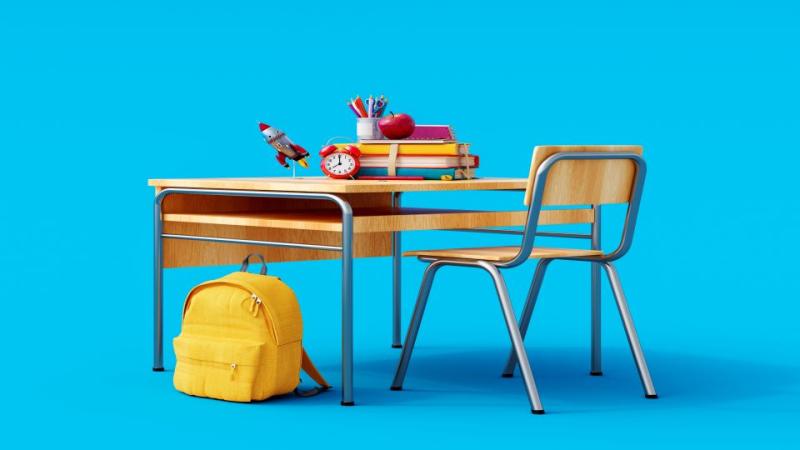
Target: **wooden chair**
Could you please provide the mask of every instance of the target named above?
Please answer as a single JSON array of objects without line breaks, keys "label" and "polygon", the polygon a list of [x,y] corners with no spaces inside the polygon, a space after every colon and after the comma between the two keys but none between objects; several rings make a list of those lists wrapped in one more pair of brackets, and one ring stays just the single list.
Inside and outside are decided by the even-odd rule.
[{"label": "wooden chair", "polygon": [[[553,259],[581,261],[602,265],[607,274],[647,399],[657,397],[613,261],[622,257],[631,247],[646,169],[641,146],[538,146],[534,150],[524,202],[529,208],[520,246],[411,251],[404,254],[430,263],[425,271],[403,349],[391,389],[401,390],[434,277],[438,269],[447,265],[477,267],[487,271],[493,279],[512,344],[512,351],[502,375],[511,376],[518,361],[533,414],[544,414],[523,341],[547,266]],[[627,213],[619,244],[613,251],[548,248],[541,248],[533,246],[542,206],[567,206],[628,203]],[[499,270],[518,266],[530,258],[539,259],[518,326],[504,279]]]}]

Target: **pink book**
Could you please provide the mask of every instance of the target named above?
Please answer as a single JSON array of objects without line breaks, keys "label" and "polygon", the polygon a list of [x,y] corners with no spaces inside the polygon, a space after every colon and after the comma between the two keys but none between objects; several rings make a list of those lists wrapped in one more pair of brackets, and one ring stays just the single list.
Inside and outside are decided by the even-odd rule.
[{"label": "pink book", "polygon": [[438,143],[455,142],[455,136],[450,125],[416,125],[412,135],[402,140],[396,140],[380,139],[374,140],[360,139],[359,142],[364,143],[378,143],[382,144],[401,143],[406,143],[409,141],[415,141],[415,143]]},{"label": "pink book", "polygon": [[416,125],[413,133],[405,140],[439,140],[454,141],[455,137],[450,126],[446,125]]}]

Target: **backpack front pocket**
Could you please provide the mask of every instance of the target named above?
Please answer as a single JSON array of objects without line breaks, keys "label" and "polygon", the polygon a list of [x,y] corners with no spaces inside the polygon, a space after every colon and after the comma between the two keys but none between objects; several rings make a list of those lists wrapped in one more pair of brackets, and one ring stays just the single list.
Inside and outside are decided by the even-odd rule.
[{"label": "backpack front pocket", "polygon": [[217,339],[203,337],[182,335],[173,339],[177,362],[174,377],[174,385],[176,389],[187,394],[240,402],[249,402],[252,397],[253,385],[257,376],[262,344],[254,342]]}]

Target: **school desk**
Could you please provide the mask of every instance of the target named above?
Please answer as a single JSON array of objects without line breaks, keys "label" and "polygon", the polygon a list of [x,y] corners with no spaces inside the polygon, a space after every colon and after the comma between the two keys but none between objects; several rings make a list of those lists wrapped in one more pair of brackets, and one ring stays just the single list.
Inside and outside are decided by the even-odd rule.
[{"label": "school desk", "polygon": [[[456,181],[335,180],[322,177],[297,178],[245,178],[155,179],[148,181],[156,190],[154,216],[154,371],[163,371],[163,268],[237,264],[249,253],[260,252],[271,262],[341,258],[342,358],[342,405],[353,405],[353,282],[359,280],[352,263],[354,257],[392,256],[393,300],[392,347],[400,347],[401,232],[413,230],[461,230],[520,233],[515,230],[501,230],[492,227],[524,226],[526,211],[493,211],[490,205],[471,205],[481,210],[436,209],[400,206],[400,195],[405,192],[463,191],[525,191],[526,178],[486,178]],[[543,211],[539,224],[597,223],[593,209]]]}]

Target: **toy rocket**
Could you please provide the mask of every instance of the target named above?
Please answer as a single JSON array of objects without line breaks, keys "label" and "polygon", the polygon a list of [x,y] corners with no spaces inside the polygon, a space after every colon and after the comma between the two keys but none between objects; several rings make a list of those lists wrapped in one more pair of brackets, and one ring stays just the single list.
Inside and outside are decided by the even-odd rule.
[{"label": "toy rocket", "polygon": [[303,168],[308,168],[308,164],[306,160],[310,155],[304,148],[291,141],[282,131],[263,123],[259,123],[259,128],[266,142],[278,152],[276,158],[279,163],[286,168],[290,167],[286,160],[288,158],[298,162]]}]

